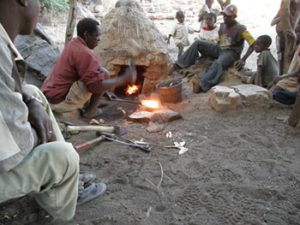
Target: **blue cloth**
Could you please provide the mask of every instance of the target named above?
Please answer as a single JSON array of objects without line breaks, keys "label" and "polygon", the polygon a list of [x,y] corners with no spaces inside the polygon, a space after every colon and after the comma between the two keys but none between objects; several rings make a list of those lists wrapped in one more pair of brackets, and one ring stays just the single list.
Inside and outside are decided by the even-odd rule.
[{"label": "blue cloth", "polygon": [[186,68],[187,67],[195,64],[196,60],[199,56],[199,52],[201,57],[207,57],[214,58],[214,59],[218,57],[220,51],[221,51],[220,47],[216,44],[207,41],[201,40],[197,40],[177,59],[176,64],[182,68]]},{"label": "blue cloth", "polygon": [[273,99],[283,104],[288,105],[293,105],[295,102],[297,94],[297,92],[289,92],[282,89],[277,89],[272,91],[273,97]]}]

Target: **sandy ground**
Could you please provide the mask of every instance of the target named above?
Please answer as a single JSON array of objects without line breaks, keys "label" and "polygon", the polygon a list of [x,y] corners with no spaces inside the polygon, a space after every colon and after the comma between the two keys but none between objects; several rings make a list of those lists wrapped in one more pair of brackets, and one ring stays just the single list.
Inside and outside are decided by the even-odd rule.
[{"label": "sandy ground", "polygon": [[[107,193],[100,199],[79,208],[74,222],[70,224],[196,224],[299,224],[300,218],[299,204],[300,200],[299,181],[299,134],[290,134],[283,120],[291,109],[277,107],[269,109],[245,109],[235,112],[223,114],[214,113],[205,103],[206,96],[189,94],[187,99],[175,108],[183,114],[183,120],[171,122],[163,132],[149,134],[145,129],[145,125],[136,123],[128,124],[124,121],[128,132],[126,136],[138,140],[142,138],[153,145],[153,151],[149,154],[113,143],[103,143],[83,155],[81,159],[81,169],[96,172],[100,180],[109,184]],[[167,145],[171,145],[175,141],[185,141],[189,151],[182,155],[178,155],[178,150],[163,148]],[[166,133],[170,131],[174,136],[170,139],[166,138]],[[161,185],[157,187],[161,180]]]},{"label": "sandy ground", "polygon": [[[122,125],[127,129],[126,137],[136,140],[142,139],[153,146],[151,153],[147,153],[117,143],[105,141],[81,155],[81,171],[91,171],[97,174],[98,181],[105,182],[108,186],[107,192],[98,199],[77,208],[75,219],[67,223],[52,223],[50,224],[78,225],[293,225],[300,224],[300,127],[290,130],[285,122],[292,108],[275,103],[269,108],[244,108],[235,112],[218,113],[209,108],[207,101],[208,94],[192,94],[190,82],[184,79],[182,103],[168,106],[181,114],[183,119],[170,122],[162,132],[150,133],[146,131],[147,124],[129,121],[117,107],[121,107],[128,113],[135,111],[135,106],[125,103],[120,104],[112,103],[105,107],[103,118],[106,124]],[[265,31],[269,34],[269,21],[279,5],[278,0],[260,1],[264,12],[260,15],[259,26],[265,25]],[[21,208],[12,218],[9,213],[17,202],[3,207],[0,216],[0,224],[24,224],[21,219],[25,216],[20,214]],[[171,145],[175,142],[185,141],[188,151],[182,155],[178,155],[178,150],[163,147]],[[68,140],[74,143],[79,143],[94,137],[95,133],[81,133]],[[258,1],[252,1],[241,7],[241,11],[250,14],[249,7],[258,3]],[[249,28],[255,27],[258,15],[253,12],[254,18],[250,20]],[[165,137],[168,132],[173,133],[171,138]]]}]

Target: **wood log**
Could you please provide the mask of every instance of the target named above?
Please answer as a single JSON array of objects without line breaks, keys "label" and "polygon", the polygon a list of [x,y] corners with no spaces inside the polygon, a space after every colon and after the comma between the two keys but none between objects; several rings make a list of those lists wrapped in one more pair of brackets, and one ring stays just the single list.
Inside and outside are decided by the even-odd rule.
[{"label": "wood log", "polygon": [[69,11],[67,25],[66,29],[65,42],[65,46],[73,37],[73,35],[76,23],[76,14],[77,0],[69,0]]}]

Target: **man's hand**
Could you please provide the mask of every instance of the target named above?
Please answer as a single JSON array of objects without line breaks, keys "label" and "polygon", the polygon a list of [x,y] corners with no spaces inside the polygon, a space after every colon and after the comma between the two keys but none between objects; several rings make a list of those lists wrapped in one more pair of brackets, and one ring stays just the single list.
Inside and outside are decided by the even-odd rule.
[{"label": "man's hand", "polygon": [[43,144],[49,142],[56,141],[56,137],[52,126],[52,123],[48,115],[40,103],[33,99],[27,103],[27,106],[29,111],[29,115],[28,119],[30,123],[35,129],[39,138],[39,143]]},{"label": "man's hand", "polygon": [[239,60],[234,62],[234,66],[237,70],[241,70],[244,66],[245,65],[245,61],[241,59]]}]

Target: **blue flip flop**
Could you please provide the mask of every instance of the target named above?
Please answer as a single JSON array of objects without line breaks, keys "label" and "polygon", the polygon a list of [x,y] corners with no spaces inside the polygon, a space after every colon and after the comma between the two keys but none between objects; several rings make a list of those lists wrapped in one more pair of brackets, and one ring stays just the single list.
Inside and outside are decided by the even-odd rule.
[{"label": "blue flip flop", "polygon": [[77,205],[81,205],[94,199],[98,197],[103,194],[106,190],[106,184],[102,183],[91,183],[89,186],[83,189],[79,190],[77,202]]},{"label": "blue flip flop", "polygon": [[79,176],[79,182],[83,183],[83,186],[86,187],[90,185],[96,178],[96,174],[88,172],[82,172],[84,173],[80,173]]}]

